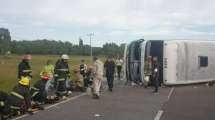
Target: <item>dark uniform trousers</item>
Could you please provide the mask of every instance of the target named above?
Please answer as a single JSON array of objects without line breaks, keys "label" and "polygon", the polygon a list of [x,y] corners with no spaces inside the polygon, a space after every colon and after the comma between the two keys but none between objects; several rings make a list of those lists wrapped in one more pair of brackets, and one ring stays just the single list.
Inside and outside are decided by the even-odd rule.
[{"label": "dark uniform trousers", "polygon": [[107,75],[106,78],[107,76],[107,80],[109,88],[111,88],[112,90],[113,86],[114,76],[113,74],[111,75]]},{"label": "dark uniform trousers", "polygon": [[33,85],[35,86],[31,88],[31,92],[32,100],[36,102],[42,102],[40,103],[45,102],[47,95],[47,91],[45,89],[47,81],[43,80],[41,80],[35,83],[37,84]]}]

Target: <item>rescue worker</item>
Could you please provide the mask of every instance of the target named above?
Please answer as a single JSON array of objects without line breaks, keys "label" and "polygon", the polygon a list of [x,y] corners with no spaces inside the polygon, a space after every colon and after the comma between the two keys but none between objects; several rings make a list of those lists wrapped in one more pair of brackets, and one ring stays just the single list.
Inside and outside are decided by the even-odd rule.
[{"label": "rescue worker", "polygon": [[41,79],[43,76],[47,76],[48,75],[49,80],[47,80],[45,90],[48,92],[50,85],[51,87],[51,82],[53,82],[54,70],[54,65],[53,65],[51,60],[48,60],[46,64],[43,68],[41,72],[40,73]]},{"label": "rescue worker", "polygon": [[75,77],[73,82],[73,86],[74,90],[83,91],[85,91],[84,84],[84,79],[82,75],[81,75],[79,70],[78,69],[74,69],[74,73]]},{"label": "rescue worker", "polygon": [[115,62],[114,62],[112,57],[108,57],[104,65],[106,76],[109,89],[110,92],[112,92],[113,88],[114,75],[115,71]]},{"label": "rescue worker", "polygon": [[13,111],[18,112],[18,111],[22,113],[29,112],[27,113],[33,114],[33,112],[31,108],[31,100],[30,89],[29,87],[30,81],[28,77],[21,77],[21,78],[17,86],[15,86],[10,94],[10,102],[11,106],[10,106]]},{"label": "rescue worker", "polygon": [[81,60],[80,69],[80,74],[84,77],[85,77],[87,70],[87,65],[85,64],[85,60],[83,59]]},{"label": "rescue worker", "polygon": [[10,102],[9,98],[9,95],[8,94],[4,92],[0,92],[0,110],[1,120],[5,120],[8,115],[10,118],[10,107],[9,100]]},{"label": "rescue worker", "polygon": [[47,96],[47,91],[45,90],[46,86],[47,83],[50,79],[48,74],[44,74],[41,78],[41,80],[37,81],[31,89],[31,96],[33,101],[37,104],[44,104],[46,100]]},{"label": "rescue worker", "polygon": [[93,98],[98,99],[99,99],[100,95],[100,88],[102,83],[103,75],[104,66],[102,61],[101,61],[96,57],[94,55],[93,60],[93,67],[92,71],[93,77],[93,89],[94,93],[93,94]]},{"label": "rescue worker", "polygon": [[118,80],[122,79],[121,78],[121,73],[123,64],[123,60],[122,59],[121,60],[119,56],[117,60],[116,59],[116,64],[117,72]]},{"label": "rescue worker", "polygon": [[22,60],[18,66],[18,78],[20,81],[21,77],[25,76],[24,77],[28,76],[26,77],[29,77],[30,81],[32,77],[32,70],[30,65],[29,62],[31,59],[32,58],[31,55],[24,55],[22,59]]},{"label": "rescue worker", "polygon": [[65,54],[64,53],[61,57],[61,59],[56,62],[54,73],[55,73],[55,82],[56,92],[57,96],[64,97],[67,95],[67,79],[70,78],[70,74],[68,62],[69,58],[69,56]]},{"label": "rescue worker", "polygon": [[150,56],[149,55],[146,62],[145,60],[144,71],[144,76],[145,74],[144,79],[144,85],[146,88],[149,84],[151,79],[152,73],[152,57]]},{"label": "rescue worker", "polygon": [[153,57],[153,69],[152,74],[154,87],[155,89],[154,88],[154,93],[157,93],[158,92],[159,82],[159,66],[157,57]]}]

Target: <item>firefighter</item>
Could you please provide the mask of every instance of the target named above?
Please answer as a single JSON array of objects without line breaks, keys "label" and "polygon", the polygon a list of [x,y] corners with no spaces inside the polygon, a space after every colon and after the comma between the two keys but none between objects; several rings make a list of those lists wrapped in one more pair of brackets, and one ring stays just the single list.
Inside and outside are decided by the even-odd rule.
[{"label": "firefighter", "polygon": [[81,60],[80,69],[80,73],[85,79],[85,77],[87,70],[87,65],[85,64],[85,60],[83,59]]},{"label": "firefighter", "polygon": [[123,64],[123,60],[121,59],[120,58],[119,56],[118,59],[116,61],[117,75],[119,81],[121,78],[121,73]]},{"label": "firefighter", "polygon": [[93,98],[98,99],[99,99],[100,95],[100,89],[102,82],[103,78],[103,74],[104,66],[102,62],[96,57],[93,57],[93,67],[92,71],[93,77],[93,89],[94,91]]},{"label": "firefighter", "polygon": [[0,110],[1,120],[7,119],[4,117],[9,116],[10,118],[10,107],[9,100],[10,102],[9,97],[9,95],[8,94],[4,92],[0,92]]},{"label": "firefighter", "polygon": [[30,65],[29,62],[31,59],[32,58],[31,55],[24,55],[22,59],[22,60],[18,66],[18,78],[20,81],[21,77],[27,77],[25,76],[29,77],[30,81],[32,77],[32,70]]},{"label": "firefighter", "polygon": [[49,80],[47,80],[46,86],[45,89],[47,93],[50,87],[50,86],[54,86],[50,83],[53,83],[54,69],[54,67],[51,60],[48,60],[46,64],[43,68],[40,74],[41,78],[43,78],[43,76],[48,76]]},{"label": "firefighter", "polygon": [[22,113],[29,112],[27,113],[33,114],[33,112],[31,108],[31,98],[29,85],[30,81],[28,77],[21,77],[17,86],[15,86],[10,94],[10,102],[11,106],[10,106],[12,110],[16,112],[18,111]]},{"label": "firefighter", "polygon": [[34,86],[34,87],[31,88],[31,96],[33,101],[38,104],[44,104],[47,97],[46,85],[47,83],[50,79],[48,74],[44,74],[41,78],[41,80],[37,81]]},{"label": "firefighter", "polygon": [[158,92],[159,82],[159,66],[157,57],[153,57],[153,68],[152,75],[154,87],[155,89],[154,88],[154,93],[157,93]]},{"label": "firefighter", "polygon": [[112,93],[113,85],[114,78],[115,68],[115,63],[112,58],[113,57],[108,57],[108,58],[105,63],[104,66],[106,72],[104,73],[106,73],[107,81],[110,93],[111,91]]},{"label": "firefighter", "polygon": [[56,62],[54,73],[55,73],[55,82],[56,92],[57,96],[62,97],[63,95],[63,97],[67,96],[67,79],[70,78],[70,74],[68,62],[69,58],[69,56],[65,54],[64,53],[61,57],[61,59]]}]

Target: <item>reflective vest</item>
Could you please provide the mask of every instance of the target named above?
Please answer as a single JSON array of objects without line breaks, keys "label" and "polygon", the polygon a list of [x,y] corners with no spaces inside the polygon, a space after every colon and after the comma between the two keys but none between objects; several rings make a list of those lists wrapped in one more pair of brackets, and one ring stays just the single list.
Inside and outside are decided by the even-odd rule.
[{"label": "reflective vest", "polygon": [[45,65],[40,74],[41,76],[45,74],[48,74],[49,76],[53,76],[54,72],[54,66],[52,65]]},{"label": "reflective vest", "polygon": [[4,101],[0,101],[0,107],[4,107],[5,103],[4,105]]}]

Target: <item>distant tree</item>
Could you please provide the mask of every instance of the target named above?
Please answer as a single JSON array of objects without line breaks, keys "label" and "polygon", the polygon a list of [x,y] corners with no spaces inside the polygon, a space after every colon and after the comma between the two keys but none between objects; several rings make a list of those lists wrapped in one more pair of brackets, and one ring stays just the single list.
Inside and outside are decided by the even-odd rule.
[{"label": "distant tree", "polygon": [[0,54],[6,54],[9,50],[10,52],[11,38],[10,33],[8,29],[2,28],[0,28]]},{"label": "distant tree", "polygon": [[[90,46],[88,45],[84,45],[83,41],[80,37],[79,40],[79,45],[75,45],[69,42],[58,41],[52,40],[48,40],[46,39],[29,41],[27,40],[16,41],[16,40],[11,41],[11,39],[10,34],[8,29],[0,28],[0,53],[2,53],[6,54],[8,52],[7,51],[11,50],[11,53],[18,54],[27,54],[25,53],[34,54],[53,54],[58,55],[62,54],[79,55],[90,55]],[[102,46],[104,47],[93,47],[93,55],[112,56],[116,57],[119,56],[123,56],[124,48],[125,48],[125,44],[121,44],[119,47],[117,44],[113,43],[107,43]]]},{"label": "distant tree", "polygon": [[117,44],[113,43],[107,43],[103,45],[103,54],[107,56],[111,56],[116,57],[120,54],[119,51],[120,53],[119,46]]}]

